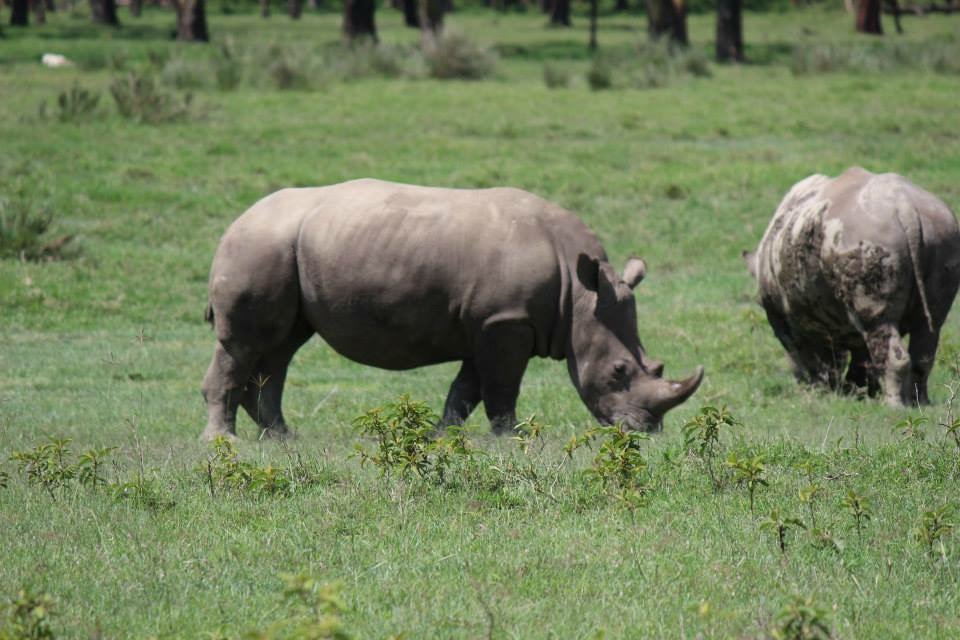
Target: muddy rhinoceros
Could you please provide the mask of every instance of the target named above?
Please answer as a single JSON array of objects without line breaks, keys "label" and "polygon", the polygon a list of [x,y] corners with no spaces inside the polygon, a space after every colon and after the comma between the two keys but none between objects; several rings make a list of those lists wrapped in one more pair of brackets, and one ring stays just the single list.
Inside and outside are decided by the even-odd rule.
[{"label": "muddy rhinoceros", "polygon": [[599,421],[648,430],[662,429],[662,415],[691,396],[702,382],[703,368],[680,382],[662,378],[663,364],[647,357],[638,337],[633,287],[645,276],[643,260],[630,258],[621,277],[614,271],[595,235],[573,214],[532,194],[513,188],[466,190],[421,187],[366,179],[324,187],[281,190],[259,201],[227,228],[212,262],[206,319],[213,324],[218,342],[202,387],[208,410],[207,438],[234,434],[237,408],[241,404],[266,435],[285,435],[288,429],[281,412],[281,396],[288,365],[297,349],[316,332],[336,351],[355,362],[398,371],[448,361],[463,361],[445,402],[440,426],[462,423],[482,399],[494,432],[511,431],[522,376],[531,356],[566,359],[570,376],[584,403]]},{"label": "muddy rhinoceros", "polygon": [[[888,405],[928,403],[927,381],[934,362],[940,332],[960,283],[960,234],[953,212],[939,199],[896,174],[874,174],[855,166],[834,179],[815,174],[794,185],[780,204],[756,251],[743,254],[758,284],[760,299],[772,328],[789,355],[799,380],[849,390],[866,387],[872,396],[882,391]],[[909,335],[909,349],[902,338]]]}]

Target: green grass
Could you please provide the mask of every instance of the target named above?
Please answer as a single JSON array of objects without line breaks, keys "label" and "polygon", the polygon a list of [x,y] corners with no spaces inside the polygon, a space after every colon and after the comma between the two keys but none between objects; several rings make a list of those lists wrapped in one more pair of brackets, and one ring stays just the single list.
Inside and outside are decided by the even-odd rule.
[{"label": "green grass", "polygon": [[[793,75],[794,48],[864,48],[846,14],[813,10],[745,16],[748,66],[711,68],[711,78],[677,74],[661,89],[590,91],[585,18],[570,31],[545,28],[542,16],[467,12],[451,17],[451,25],[500,53],[493,78],[477,82],[366,77],[351,81],[321,77],[311,90],[278,91],[246,78],[234,91],[192,88],[198,118],[154,127],[119,118],[107,91],[118,66],[136,70],[152,52],[174,52],[206,69],[214,48],[169,42],[172,14],[152,11],[115,32],[92,27],[84,16],[52,15],[46,27],[3,31],[0,62],[0,194],[29,193],[55,214],[51,235],[76,234],[77,258],[43,263],[0,261],[0,468],[11,476],[0,497],[0,597],[14,597],[21,586],[48,592],[57,603],[54,631],[63,637],[196,637],[221,629],[233,637],[284,618],[281,573],[307,573],[342,585],[344,625],[359,637],[589,637],[604,629],[608,637],[763,637],[795,594],[813,597],[838,637],[953,637],[960,631],[956,533],[929,554],[912,533],[924,512],[957,501],[958,453],[940,427],[951,364],[960,350],[960,321],[954,314],[944,329],[925,441],[902,442],[893,425],[912,413],[798,387],[758,305],[739,251],[754,247],[779,200],[793,183],[814,172],[835,174],[850,165],[903,173],[956,208],[960,205],[960,126],[954,117],[958,78],[917,58],[874,72],[860,68]],[[212,450],[197,439],[206,417],[198,389],[214,344],[203,318],[209,262],[222,230],[254,200],[280,187],[325,184],[362,176],[462,188],[512,184],[576,210],[597,232],[617,265],[634,253],[648,260],[648,278],[637,290],[639,330],[647,350],[678,376],[702,362],[708,376],[695,398],[668,415],[665,432],[643,446],[652,473],[647,505],[633,511],[604,496],[578,473],[593,460],[584,450],[557,474],[552,497],[488,467],[530,463],[543,474],[563,459],[562,445],[592,424],[560,362],[532,361],[518,407],[547,425],[545,451],[524,459],[513,442],[491,437],[481,411],[468,424],[468,436],[494,459],[465,465],[461,482],[443,486],[381,475],[350,457],[358,440],[353,418],[406,392],[439,410],[455,364],[393,374],[345,361],[316,339],[300,351],[291,370],[284,407],[300,436],[291,446],[320,471],[319,482],[285,498],[210,493],[202,468]],[[106,472],[109,481],[129,481],[141,467],[174,507],[156,513],[73,484],[51,496],[27,482],[7,456],[41,443],[47,434],[74,439],[73,448],[119,446]],[[662,458],[682,445],[681,427],[704,404],[727,405],[742,424],[726,449],[765,456],[767,487],[757,488],[755,517],[745,488],[729,486],[716,493],[694,460],[671,465]],[[339,15],[312,13],[299,22],[210,12],[212,37],[262,52],[279,41],[321,56],[339,40]],[[774,509],[812,525],[797,492],[809,482],[796,464],[812,457],[823,493],[815,503],[817,525],[844,543],[842,552],[816,549],[811,532],[789,530],[786,556],[759,522]],[[882,56],[956,45],[956,17],[904,20],[907,33],[870,44]],[[102,94],[96,118],[65,122],[36,116],[39,102],[51,104],[75,83]],[[600,47],[622,58],[644,37],[643,17],[626,15],[601,20]],[[289,465],[289,453],[274,443],[256,443],[252,421],[242,418],[240,455],[257,464]],[[869,497],[874,511],[860,538],[843,501],[849,489]],[[384,42],[406,47],[418,38],[385,9],[377,15]],[[711,55],[713,18],[694,15],[689,28],[697,53]],[[550,90],[541,79],[546,61],[571,71],[571,87]],[[66,70],[44,70],[37,61],[45,51],[61,52],[81,64]]]}]

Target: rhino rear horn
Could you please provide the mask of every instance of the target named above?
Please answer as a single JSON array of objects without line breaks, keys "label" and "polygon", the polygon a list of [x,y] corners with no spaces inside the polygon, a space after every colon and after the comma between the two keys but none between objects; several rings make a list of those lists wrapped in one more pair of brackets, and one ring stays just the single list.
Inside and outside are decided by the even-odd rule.
[{"label": "rhino rear horn", "polygon": [[671,409],[683,403],[697,391],[703,379],[704,373],[704,366],[698,366],[694,373],[688,378],[678,381],[659,379],[652,383],[653,388],[650,409],[657,415],[662,416]]}]

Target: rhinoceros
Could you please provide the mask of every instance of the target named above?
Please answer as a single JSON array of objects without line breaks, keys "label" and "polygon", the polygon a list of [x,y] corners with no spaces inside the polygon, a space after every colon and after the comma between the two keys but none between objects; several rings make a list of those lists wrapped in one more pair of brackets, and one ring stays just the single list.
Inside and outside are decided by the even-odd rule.
[{"label": "rhinoceros", "polygon": [[325,187],[284,189],[262,199],[232,223],[221,239],[211,267],[206,319],[213,325],[218,342],[202,388],[209,415],[204,437],[233,436],[238,405],[242,405],[265,435],[284,436],[289,431],[281,411],[281,397],[288,366],[295,352],[316,332],[339,354],[360,363],[390,370],[402,370],[449,361],[462,361],[445,403],[439,427],[461,424],[482,399],[494,433],[509,432],[516,424],[515,409],[523,373],[532,356],[566,359],[572,381],[586,406],[599,421],[641,430],[659,430],[665,413],[690,397],[702,382],[703,367],[679,382],[662,378],[663,364],[647,356],[638,337],[633,289],[646,274],[643,260],[630,258],[621,277],[615,271],[594,234],[573,213],[515,187],[474,190],[421,187],[365,178]]},{"label": "rhinoceros", "polygon": [[[744,254],[749,269],[758,282],[760,300],[775,334],[789,354],[798,380],[848,391],[865,388],[872,396],[881,392],[890,406],[929,402],[927,386],[942,328],[960,283],[960,233],[953,212],[940,200],[896,173],[876,174],[855,166],[835,178],[815,174],[794,185],[781,202],[756,251]],[[909,349],[903,342],[909,334]]]}]

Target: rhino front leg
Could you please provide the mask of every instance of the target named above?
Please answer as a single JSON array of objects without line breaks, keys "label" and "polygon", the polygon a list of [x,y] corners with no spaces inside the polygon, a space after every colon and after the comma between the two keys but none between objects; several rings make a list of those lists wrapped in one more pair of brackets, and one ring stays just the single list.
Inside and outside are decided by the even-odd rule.
[{"label": "rhino front leg", "polygon": [[452,383],[447,397],[439,427],[456,426],[463,424],[482,399],[481,384],[475,365],[471,359],[465,359],[458,374]]},{"label": "rhino front leg", "polygon": [[883,324],[868,330],[864,337],[870,354],[871,364],[877,378],[881,383],[886,404],[893,407],[899,407],[915,401],[912,397],[910,381],[911,358],[897,328],[891,324]]},{"label": "rhino front leg", "polygon": [[477,353],[475,361],[481,385],[481,395],[492,430],[497,435],[504,435],[512,432],[516,424],[516,405],[519,394],[521,381],[534,347],[534,333],[532,328],[526,325],[511,323],[501,323],[485,328],[477,346]]}]

